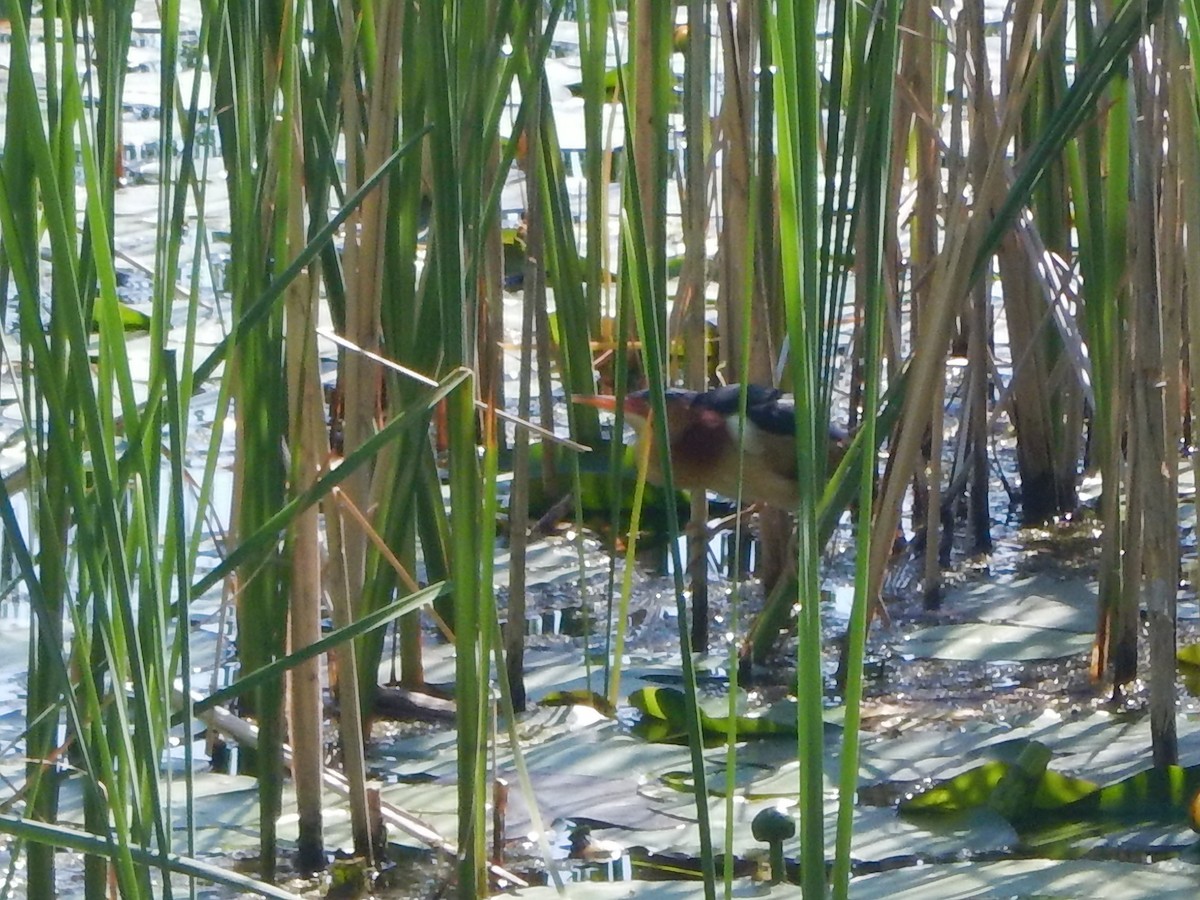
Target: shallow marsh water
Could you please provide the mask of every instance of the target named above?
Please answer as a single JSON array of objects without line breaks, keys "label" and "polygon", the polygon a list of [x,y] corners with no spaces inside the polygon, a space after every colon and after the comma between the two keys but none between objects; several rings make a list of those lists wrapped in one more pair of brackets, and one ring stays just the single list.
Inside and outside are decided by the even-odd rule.
[{"label": "shallow marsh water", "polygon": [[[985,809],[940,823],[899,815],[894,806],[903,795],[991,758],[1007,758],[1017,744],[1034,738],[1053,749],[1055,769],[1109,783],[1149,767],[1149,735],[1144,692],[1137,683],[1117,702],[1089,682],[1086,655],[1095,602],[1088,584],[1095,544],[1076,526],[1053,530],[1014,530],[1000,533],[996,553],[957,568],[940,611],[927,611],[915,595],[890,603],[891,624],[873,629],[870,644],[855,854],[858,875],[959,862],[1080,859],[1129,863],[1196,856],[1185,816],[1164,817],[1151,809],[1144,821],[1107,821],[1015,830]],[[618,862],[570,862],[572,879],[649,878],[667,862],[687,868],[698,844],[689,820],[690,799],[671,787],[670,773],[688,768],[680,747],[639,743],[629,730],[634,713],[619,710],[617,723],[544,707],[531,713],[522,738],[542,812],[565,855],[573,823],[592,825],[592,839],[613,844]],[[628,694],[636,686],[679,683],[671,657],[676,635],[671,581],[644,573],[638,577],[634,601],[640,623],[630,631]],[[740,752],[734,853],[750,868],[761,853],[748,839],[750,813],[766,802],[789,804],[795,791],[794,740],[747,741]],[[449,776],[447,762],[435,748],[452,753],[452,743],[427,732],[415,738],[400,726],[390,736],[377,732],[376,766],[404,784]],[[581,662],[584,638],[544,632],[530,641],[531,691],[585,684]],[[1200,764],[1197,701],[1180,688],[1181,765]],[[722,698],[728,684],[725,636],[715,627],[716,645],[700,666],[709,668],[703,691],[710,700]],[[778,703],[786,694],[786,649],[772,681],[747,691],[741,704],[752,710]],[[537,860],[525,834],[529,820],[518,814],[506,832],[516,859]],[[955,633],[960,626],[975,629],[1025,627],[1015,644],[1007,633],[980,648],[973,632]],[[828,706],[836,712],[836,642],[830,641],[825,660]],[[566,598],[554,590],[532,614],[543,621]],[[714,616],[724,616],[727,583],[714,581]],[[1197,636],[1197,620],[1186,615],[1180,626],[1181,643]],[[837,771],[836,732],[830,736],[826,772]],[[830,602],[827,617],[831,637],[844,624]],[[723,750],[708,755],[715,774],[722,770]],[[604,602],[598,597],[591,614],[603,617]]]},{"label": "shallow marsh water", "polygon": [[[972,587],[1035,576],[1047,603],[1061,603],[1077,616],[1072,629],[1034,619],[1020,638],[1053,629],[1052,639],[1086,645],[1087,611],[1058,597],[1056,586],[1087,584],[1096,539],[1080,526],[1056,531],[999,529],[997,550],[985,559],[959,560],[945,602],[937,613],[926,611],[915,594],[890,603],[891,624],[871,634],[861,818],[860,870],[905,870],[914,885],[948,860],[1016,860],[1042,850],[987,815],[934,828],[905,822],[891,808],[900,794],[979,757],[980,750],[1033,733],[1051,743],[1057,733],[1074,770],[1115,776],[1145,764],[1148,746],[1139,684],[1115,705],[1087,681],[1086,656],[1080,651],[1052,661],[971,656],[972,634],[929,630],[988,624],[979,609],[995,599],[982,590],[970,606]],[[624,848],[642,846],[662,859],[685,859],[697,844],[688,830],[689,807],[664,776],[681,767],[679,747],[646,744],[631,735],[629,708],[615,721],[596,719],[585,711],[542,706],[519,724],[535,774],[535,789],[546,820],[587,819],[619,825],[596,833]],[[599,666],[583,663],[595,641],[562,623],[604,620],[606,559],[597,540],[585,540],[590,575],[581,595],[570,541],[546,541],[529,643],[530,683],[536,698],[552,688],[599,685]],[[391,800],[453,834],[454,732],[429,726],[400,726],[377,724],[371,761]],[[625,698],[635,687],[671,685],[678,667],[673,583],[643,572],[636,580]],[[207,781],[212,804],[198,823],[204,853],[250,872],[255,839],[250,785],[234,779]],[[792,791],[788,740],[773,739],[744,747],[736,827],[737,852],[749,860],[757,851],[748,844],[748,818],[766,794],[779,803]],[[17,594],[0,604],[0,728],[6,739],[19,734],[27,607]],[[1085,835],[1085,843],[1054,844],[1052,856],[1089,855],[1096,876],[1111,876],[1097,859],[1127,861],[1176,855],[1191,838],[1157,822],[1153,834]],[[156,185],[142,183],[118,193],[117,222],[123,251],[137,259],[152,259]],[[719,698],[727,681],[730,582],[716,575],[711,590],[715,628],[704,692]],[[445,887],[446,865],[407,849],[394,885],[380,896],[432,897]],[[850,550],[840,535],[828,567],[834,599],[828,608],[827,700],[835,708],[836,635],[844,623],[843,597]],[[221,672],[227,657],[214,658],[221,621],[216,594],[192,608],[195,643]],[[743,699],[749,709],[783,701],[793,648],[785,648],[766,682]],[[527,841],[531,814],[517,796],[507,824],[511,849],[518,860],[535,860]],[[1184,758],[1196,761],[1196,701],[1180,690]],[[196,401],[189,452],[204,454],[214,405]],[[202,343],[213,344],[226,334],[220,303],[213,301],[202,324]],[[1196,606],[1191,593],[1184,595],[1180,642],[1196,637]],[[126,272],[125,299],[136,307],[149,284],[134,270]],[[451,681],[449,654],[433,648],[430,675],[432,681]],[[324,891],[320,881],[283,878],[289,888],[315,897]],[[345,839],[345,822],[331,802],[331,846]],[[80,858],[66,855],[64,889],[69,894]],[[519,332],[517,297],[505,314],[510,333]],[[745,586],[745,606],[752,609],[761,592],[753,583]],[[1183,540],[1194,552],[1194,522],[1181,524]],[[229,478],[223,479],[217,505],[228,509]],[[554,830],[562,849],[571,829],[560,823]],[[647,896],[668,896],[686,887],[660,887]],[[223,173],[213,167],[209,187],[220,188]],[[574,863],[581,878],[603,870]],[[220,266],[204,297],[220,290]],[[609,878],[646,872],[630,865]],[[505,361],[513,384],[518,373],[512,356]],[[1164,890],[1147,869],[1147,889]],[[6,450],[0,456],[3,466],[19,464]],[[5,414],[2,423],[14,430],[22,423]],[[512,763],[501,740],[500,766]],[[225,891],[203,890],[201,897],[229,896]],[[232,446],[227,442],[222,463],[231,462]],[[14,396],[0,395],[9,411]],[[1015,635],[1005,647],[1022,647]]]},{"label": "shallow marsh water", "polygon": [[[1128,862],[1192,856],[1193,837],[1184,820],[1079,825],[1073,832],[1018,833],[987,811],[941,823],[915,822],[894,810],[899,798],[1033,736],[1054,749],[1053,768],[1109,782],[1149,766],[1145,694],[1138,683],[1116,703],[1087,679],[1087,649],[1094,618],[1095,537],[1086,521],[1048,530],[998,525],[995,551],[986,557],[956,556],[941,608],[928,611],[916,593],[891,599],[888,623],[875,625],[870,635],[855,856],[860,874],[897,871],[961,861],[1076,858]],[[550,690],[602,689],[601,640],[579,626],[605,621],[609,557],[596,537],[557,536],[535,545],[527,659],[532,710],[518,725],[542,820],[553,832],[558,857],[567,857],[573,823],[590,823],[594,840],[614,843],[617,862],[558,861],[573,879],[645,877],[670,861],[686,866],[697,846],[690,799],[673,787],[669,773],[688,769],[681,747],[643,743],[630,729],[637,715],[626,705],[609,721],[585,709],[536,705]],[[438,726],[379,722],[375,727],[370,763],[388,801],[453,835],[456,734]],[[679,684],[673,579],[641,569],[636,574],[622,698],[639,688]],[[245,779],[199,773],[209,802],[196,821],[200,855],[252,872],[256,840],[252,783]],[[736,856],[751,868],[760,853],[749,839],[749,817],[765,802],[788,804],[795,791],[794,740],[774,738],[746,742],[739,752],[734,843]],[[837,637],[845,624],[846,581],[854,550],[845,533],[837,535],[827,561],[825,696],[836,724]],[[710,576],[714,643],[701,663],[705,701],[720,706],[728,685],[730,581],[715,569]],[[436,897],[452,873],[402,835],[392,834],[399,865],[380,897]],[[510,863],[535,880],[541,874],[538,850],[530,843],[531,815],[514,777],[506,738],[497,743],[497,770],[513,784],[506,834]],[[739,704],[750,711],[785,702],[794,647],[789,646]],[[0,726],[15,739],[21,727],[22,667],[14,665],[0,673]],[[1200,763],[1197,701],[1180,688],[1181,764]],[[15,595],[0,605],[0,640],[12,643],[14,664],[27,627],[27,606]],[[192,616],[198,660],[215,651],[218,609]],[[453,657],[430,630],[428,676],[432,683],[453,681]],[[1197,604],[1190,586],[1181,592],[1180,644],[1197,637]],[[348,843],[346,818],[330,797],[330,848]],[[743,626],[762,598],[753,581],[740,585]],[[321,879],[284,878],[286,887],[308,896],[322,896]],[[978,631],[1025,627],[1019,639],[979,643]],[[837,736],[830,733],[826,772],[837,772]],[[581,596],[576,551],[581,546],[588,575]],[[716,776],[723,772],[723,749],[708,754]],[[379,679],[388,680],[391,661],[385,657]],[[77,857],[66,857],[67,885]],[[1041,657],[1049,645],[1057,658]]]}]

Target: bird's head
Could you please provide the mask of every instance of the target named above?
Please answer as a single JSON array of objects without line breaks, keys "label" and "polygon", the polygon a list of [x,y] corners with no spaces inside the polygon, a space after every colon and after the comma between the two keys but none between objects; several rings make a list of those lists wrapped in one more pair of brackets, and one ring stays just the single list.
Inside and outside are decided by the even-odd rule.
[{"label": "bird's head", "polygon": [[[626,422],[640,432],[651,417],[652,408],[648,390],[642,390],[626,394],[622,405]],[[665,393],[665,405],[669,429],[670,434],[687,419],[694,392],[677,389],[667,389]],[[573,402],[591,406],[606,412],[616,413],[618,404],[617,397],[610,395],[572,395]]]},{"label": "bird's head", "polygon": [[[730,452],[733,444],[725,414],[711,403],[708,395],[680,388],[669,388],[664,391],[667,443],[675,487],[691,490],[713,489],[732,497],[737,494],[738,475],[736,454]],[[622,406],[626,422],[637,430],[639,439],[657,446],[658,436],[644,427],[653,417],[649,391],[637,391],[625,396]],[[577,397],[573,400],[610,412],[617,411],[617,399],[611,396]],[[652,448],[649,452],[647,476],[652,483],[663,484],[661,454]]]}]

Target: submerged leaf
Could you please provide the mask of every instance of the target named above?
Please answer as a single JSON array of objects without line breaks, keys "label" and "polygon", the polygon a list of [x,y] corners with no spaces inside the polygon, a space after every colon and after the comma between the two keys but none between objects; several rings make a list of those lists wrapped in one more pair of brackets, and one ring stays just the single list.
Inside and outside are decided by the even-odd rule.
[{"label": "submerged leaf", "polygon": [[1029,798],[1036,792],[1052,756],[1051,752],[1045,745],[1032,740],[1023,749],[1015,763],[1010,766],[988,799],[988,806],[1011,822],[1020,817],[1023,809],[1027,809]]},{"label": "submerged leaf", "polygon": [[664,719],[659,719],[646,716],[633,725],[631,731],[634,736],[645,742],[663,744],[687,744],[687,735],[686,730],[679,728],[675,724]]},{"label": "submerged leaf", "polygon": [[[586,524],[602,531],[628,532],[636,482],[636,461],[635,446],[629,445],[621,447],[621,477],[616,489],[618,496],[614,497],[612,476],[609,470],[610,446],[608,442],[598,442],[580,461],[580,492],[576,498]],[[641,531],[659,537],[666,532],[667,508],[667,494],[661,486],[646,484],[641,515]],[[542,517],[562,498],[561,491],[547,491],[541,479],[531,479],[529,504],[531,515]],[[690,507],[683,492],[676,492],[676,515],[682,525],[690,515]],[[541,443],[530,448],[530,467],[535,471],[542,465],[545,451]],[[619,521],[611,522],[615,500]]]},{"label": "submerged leaf", "polygon": [[1034,796],[1033,807],[1037,810],[1046,810],[1066,807],[1096,793],[1100,790],[1099,786],[1086,779],[1070,776],[1048,769],[1043,775]]},{"label": "submerged leaf", "polygon": [[1179,652],[1180,663],[1178,667],[1178,672],[1186,690],[1193,696],[1200,696],[1200,665],[1194,665],[1183,660],[1184,650],[1198,650],[1197,645],[1190,645]]},{"label": "submerged leaf", "polygon": [[637,690],[630,695],[630,704],[645,716],[664,721],[681,721],[685,710],[683,693],[669,688],[649,687]]}]

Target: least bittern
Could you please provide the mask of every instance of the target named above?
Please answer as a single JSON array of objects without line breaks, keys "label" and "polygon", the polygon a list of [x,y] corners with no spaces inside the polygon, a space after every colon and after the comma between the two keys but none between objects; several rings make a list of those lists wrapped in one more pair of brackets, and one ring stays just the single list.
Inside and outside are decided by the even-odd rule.
[{"label": "least bittern", "polygon": [[[674,388],[665,390],[667,429],[674,486],[690,490],[710,490],[726,497],[767,504],[788,511],[794,511],[800,501],[796,449],[796,417],[793,398],[776,389],[755,385],[748,385],[744,429],[738,423],[741,406],[739,385],[729,385],[703,392]],[[647,390],[626,394],[624,405],[626,419],[654,441],[656,431],[644,429],[652,411]],[[829,468],[834,467],[847,446],[847,433],[832,425],[828,433]],[[575,395],[574,401],[610,411],[616,411],[616,397],[606,395],[588,396]],[[660,454],[651,446],[648,476],[654,484],[662,481]],[[739,461],[739,440],[743,446],[744,458]]]}]

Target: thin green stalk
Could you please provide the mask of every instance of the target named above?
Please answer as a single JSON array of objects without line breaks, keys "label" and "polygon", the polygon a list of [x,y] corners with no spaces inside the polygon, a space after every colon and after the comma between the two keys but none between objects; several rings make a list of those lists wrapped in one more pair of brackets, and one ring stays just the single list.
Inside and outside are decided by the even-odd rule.
[{"label": "thin green stalk", "polygon": [[332,241],[334,235],[396,163],[417,146],[427,129],[419,132],[393,153],[382,164],[347,201],[345,206],[311,238],[305,248],[293,258],[287,267],[265,287],[239,319],[240,328],[218,343],[196,370],[193,380],[198,383],[210,377],[225,360],[243,332],[261,321],[272,312],[274,306],[297,275],[319,255]]},{"label": "thin green stalk", "polygon": [[[176,623],[189,621],[188,608],[189,596],[187,575],[189,566],[187,549],[183,473],[184,462],[183,411],[175,365],[175,351],[165,351],[163,368],[167,381],[167,417],[170,454],[170,482],[171,500],[168,527],[173,536],[175,585]],[[191,737],[191,723],[195,720],[192,698],[192,661],[188,629],[176,628],[175,641],[179,655],[179,671],[183,696],[182,729],[186,737],[182,742],[184,750],[184,781],[185,797],[184,810],[186,855],[195,856],[195,813],[194,752]],[[195,882],[189,880],[189,896],[195,896]]]},{"label": "thin green stalk", "polygon": [[[1103,93],[1114,77],[1122,75],[1127,60],[1137,43],[1161,13],[1164,0],[1124,0],[1101,34],[1063,100],[1048,119],[1045,130],[1023,158],[1018,173],[972,259],[968,284],[975,283],[989,264],[998,243],[1043,177],[1050,163],[1093,113]],[[1111,227],[1123,228],[1123,224],[1112,220]]]},{"label": "thin green stalk", "polygon": [[[549,831],[545,824],[536,801],[536,794],[520,743],[519,719],[514,707],[513,696],[508,678],[499,677],[498,684],[500,699],[500,712],[507,727],[507,735],[519,783],[529,811],[530,821],[545,867],[556,890],[561,894],[565,893],[563,878],[555,862],[548,838]],[[507,672],[509,665],[504,654],[504,649],[499,642],[493,642],[493,664],[497,673]],[[496,634],[500,632],[498,608],[492,603],[490,609]]]},{"label": "thin green stalk", "polygon": [[258,531],[246,537],[221,563],[192,585],[191,594],[195,598],[220,582],[238,567],[244,565],[250,568],[260,554],[264,553],[298,514],[327,496],[332,489],[340,484],[358,467],[367,464],[373,456],[405,430],[424,425],[427,420],[428,410],[445,399],[469,377],[467,369],[450,372],[439,386],[428,394],[423,405],[413,407],[391,420],[336,467],[324,475],[308,489],[277,509],[272,516],[261,523]]},{"label": "thin green stalk", "polygon": [[[876,445],[882,368],[883,328],[886,315],[886,293],[884,289],[885,251],[892,210],[888,192],[891,181],[894,71],[896,67],[900,3],[889,3],[871,42],[871,57],[864,61],[869,70],[871,91],[859,171],[871,174],[857,185],[863,196],[855,217],[865,234],[866,316],[862,366],[865,377],[861,439],[868,448]],[[859,737],[868,606],[873,602],[870,592],[871,529],[875,483],[875,466],[864,464],[860,467],[856,533],[855,591],[847,631],[845,707],[840,764],[838,814],[832,880],[833,897],[842,900],[848,896],[852,857],[853,816],[859,781]]]},{"label": "thin green stalk", "polygon": [[[135,864],[147,869],[154,867],[166,873],[175,873],[221,885],[258,896],[283,900],[299,900],[300,895],[268,885],[232,871],[222,866],[217,866],[186,856],[156,852],[142,848],[127,848]],[[110,856],[114,848],[108,841],[70,828],[34,822],[27,819],[0,812],[0,832],[15,835],[40,846],[69,848],[78,852],[102,856]]]},{"label": "thin green stalk", "polygon": [[[283,450],[287,439],[286,386],[283,369],[283,311],[271,306],[259,321],[246,320],[286,259],[289,204],[303,202],[290,194],[291,124],[277,121],[293,82],[279,82],[289,36],[286,11],[280,7],[258,9],[218,2],[208,7],[214,23],[207,51],[214,84],[215,112],[225,163],[232,240],[229,279],[236,349],[230,356],[226,376],[232,385],[237,439],[234,485],[233,533],[237,541],[256,532],[288,496],[288,472]],[[254,634],[257,640],[238,643],[239,664],[255,670],[284,654],[289,570],[278,548],[271,549],[262,565],[242,570],[237,613],[239,633]],[[245,699],[246,708],[258,719],[261,740],[250,761],[258,778],[260,813],[260,863],[265,879],[273,877],[276,860],[276,829],[282,794],[282,747],[284,728],[281,684],[260,689]]]},{"label": "thin green stalk", "polygon": [[[665,336],[661,333],[663,304],[655,288],[647,253],[647,236],[643,228],[641,196],[637,168],[631,166],[626,175],[627,200],[624,205],[621,219],[624,257],[623,272],[629,273],[624,281],[630,293],[637,320],[638,335],[643,345],[643,359],[650,388],[651,407],[666,498],[674,498],[664,396],[666,347]],[[680,531],[675,504],[668,499],[666,506],[667,532],[669,537],[675,587],[687,729],[691,758],[693,787],[701,845],[700,852],[706,900],[715,900],[715,868],[698,702],[695,664],[692,654],[683,572],[678,539]],[[627,137],[634,133],[626,110]],[[619,83],[624,81],[618,68]]]},{"label": "thin green stalk", "polygon": [[822,325],[817,307],[818,246],[817,181],[820,78],[816,63],[816,5],[797,8],[781,3],[768,25],[777,71],[775,93],[779,135],[780,235],[783,293],[789,337],[789,373],[795,398],[797,433],[796,448],[800,503],[797,513],[797,569],[801,608],[798,623],[797,688],[801,855],[801,882],[805,898],[819,898],[825,894],[823,782],[823,689],[818,572],[820,549],[817,537],[817,503],[824,453],[818,441],[818,422],[823,433],[829,412],[820,406],[819,372]]},{"label": "thin green stalk", "polygon": [[[731,639],[729,650],[729,691],[727,711],[731,727],[726,746],[725,825],[723,888],[726,900],[733,896],[735,819],[737,811],[734,802],[737,784],[737,734],[739,675],[741,661],[738,642]],[[754,290],[754,273],[752,267],[743,267],[740,286],[742,320],[740,324],[741,345],[738,351],[738,371],[751,372],[753,294]],[[741,518],[742,496],[735,497],[739,512],[734,527],[734,577],[730,596],[728,632],[732,635],[740,634],[740,614],[742,541],[745,530]],[[753,182],[749,187],[747,201],[749,211],[744,228],[745,258],[754,258],[761,192]],[[739,489],[743,482],[745,459],[745,430],[740,430],[737,439],[738,453]],[[743,377],[739,401],[739,423],[746,423],[749,380]],[[759,181],[762,172],[752,168],[752,180]]]},{"label": "thin green stalk", "polygon": [[584,131],[586,148],[584,163],[587,179],[586,264],[585,268],[587,304],[592,334],[599,334],[605,304],[604,289],[607,285],[607,274],[604,268],[608,227],[606,162],[603,112],[605,108],[605,81],[611,0],[583,0],[576,4],[580,42],[581,80],[584,103]]},{"label": "thin green stalk", "polygon": [[465,898],[481,896],[486,886],[486,755],[488,738],[487,717],[489,692],[488,665],[491,656],[486,652],[486,610],[480,608],[483,591],[480,559],[481,537],[486,529],[480,521],[480,476],[475,439],[474,381],[469,378],[447,400],[447,418],[450,434],[451,539],[456,643],[455,667],[458,737],[458,876],[459,896]]},{"label": "thin green stalk", "polygon": [[636,560],[637,544],[650,454],[651,442],[647,433],[637,452],[637,475],[632,501],[619,604],[616,615],[618,625],[613,636],[612,649],[609,659],[607,699],[614,710],[620,702],[620,684],[626,632],[625,624],[628,620]]},{"label": "thin green stalk", "polygon": [[[37,568],[29,561],[23,574],[28,588],[40,601],[38,632],[51,643],[32,653],[30,709],[35,723],[53,740],[54,718],[39,710],[41,700],[64,694],[83,774],[87,824],[116,846],[117,883],[128,896],[150,893],[149,872],[131,865],[130,847],[151,845],[169,849],[171,831],[161,810],[159,761],[166,735],[160,696],[172,673],[166,637],[172,619],[159,573],[159,452],[142,438],[154,425],[163,383],[151,377],[151,396],[144,410],[134,401],[131,366],[119,313],[112,242],[112,205],[115,121],[130,25],[115,6],[95,20],[96,33],[78,29],[72,3],[42,9],[48,71],[44,110],[31,82],[28,25],[19,8],[13,18],[14,48],[9,113],[22,119],[21,137],[5,149],[18,158],[24,145],[35,173],[34,207],[44,213],[51,255],[49,335],[45,333],[36,258],[18,249],[37,245],[38,231],[22,231],[30,222],[11,209],[9,170],[0,177],[0,231],[20,294],[22,355],[38,375],[25,381],[27,408],[32,411],[27,452],[31,469],[58,485],[51,494],[39,480],[31,499],[38,516]],[[95,127],[85,112],[74,42],[76,36],[100,55],[101,118]],[[53,854],[37,848],[30,857],[31,883],[37,891],[54,891]],[[76,154],[84,188],[85,231],[81,240],[75,229]],[[106,890],[104,866],[86,863],[86,891],[93,896]],[[55,684],[65,654],[80,669],[76,684]],[[5,517],[10,545],[27,546],[14,516]],[[53,817],[53,791],[39,790],[35,764],[31,786]],[[37,732],[28,743],[30,755],[47,757],[54,744],[39,749]],[[62,638],[62,619],[69,616],[75,636],[68,644]],[[90,329],[99,327],[99,353],[91,360]],[[124,434],[131,439],[118,456]],[[89,469],[80,465],[81,447]]]}]

